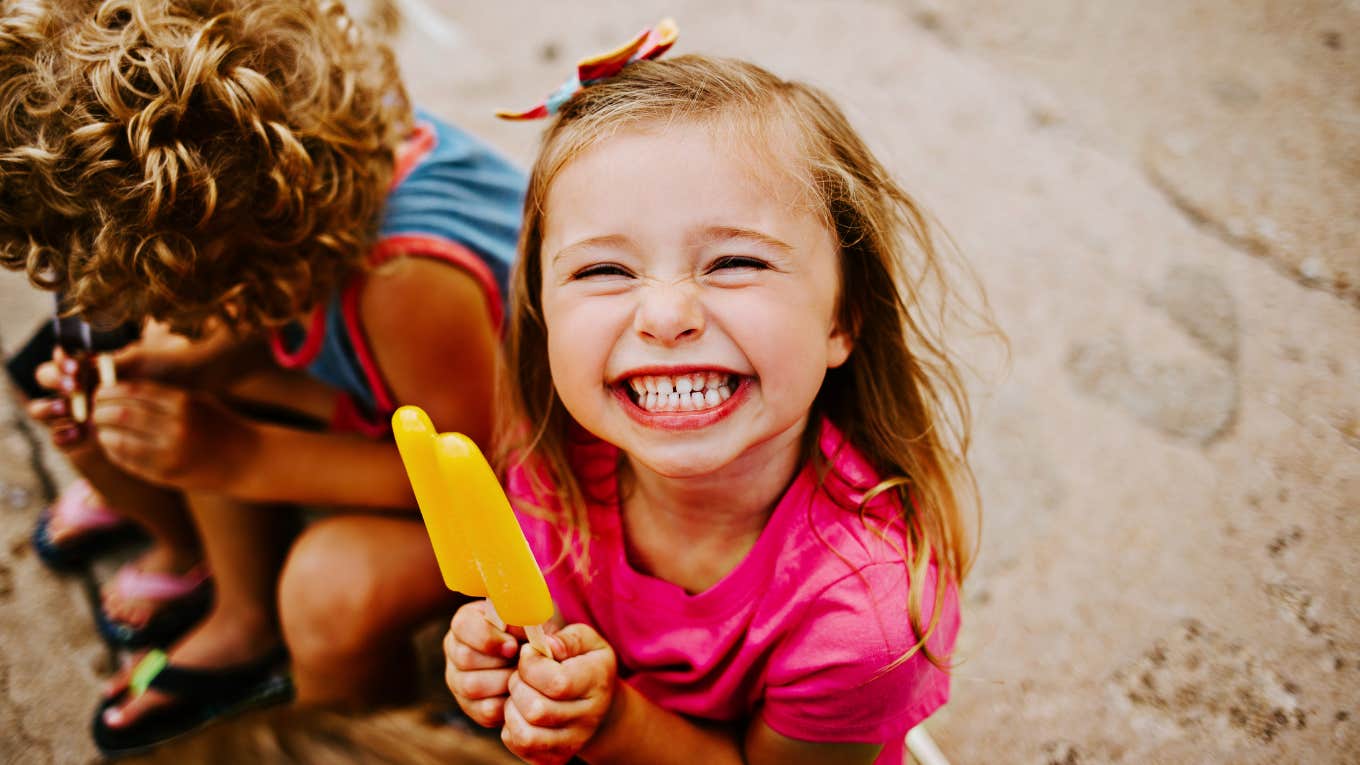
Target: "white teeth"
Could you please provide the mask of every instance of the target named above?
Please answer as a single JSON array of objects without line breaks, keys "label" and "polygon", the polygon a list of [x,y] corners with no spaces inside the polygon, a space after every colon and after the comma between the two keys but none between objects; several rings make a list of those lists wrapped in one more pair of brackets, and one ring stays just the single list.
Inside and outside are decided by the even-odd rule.
[{"label": "white teeth", "polygon": [[638,406],[648,411],[659,412],[694,411],[716,407],[733,396],[732,385],[736,379],[720,373],[709,372],[675,376],[638,376],[628,380]]}]

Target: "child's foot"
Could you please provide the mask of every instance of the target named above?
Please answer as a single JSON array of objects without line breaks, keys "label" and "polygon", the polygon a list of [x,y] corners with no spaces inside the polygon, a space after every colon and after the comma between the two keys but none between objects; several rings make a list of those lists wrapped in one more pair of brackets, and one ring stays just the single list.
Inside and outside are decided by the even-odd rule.
[{"label": "child's foot", "polygon": [[200,726],[221,715],[230,714],[249,707],[281,702],[291,697],[291,686],[282,668],[286,658],[276,631],[263,620],[252,620],[218,611],[213,613],[164,654],[157,651],[142,656],[123,669],[105,688],[105,698],[94,724],[96,743],[108,756],[141,751]]},{"label": "child's foot", "polygon": [[77,480],[65,489],[60,495],[38,518],[32,538],[33,545],[40,558],[50,567],[60,569],[78,566],[118,543],[138,536],[139,530],[125,518],[111,509],[85,480]]},{"label": "child's foot", "polygon": [[101,606],[97,619],[100,632],[111,644],[127,647],[165,644],[173,641],[200,620],[210,604],[211,586],[207,571],[196,555],[157,545],[139,560],[124,567],[104,588]]}]

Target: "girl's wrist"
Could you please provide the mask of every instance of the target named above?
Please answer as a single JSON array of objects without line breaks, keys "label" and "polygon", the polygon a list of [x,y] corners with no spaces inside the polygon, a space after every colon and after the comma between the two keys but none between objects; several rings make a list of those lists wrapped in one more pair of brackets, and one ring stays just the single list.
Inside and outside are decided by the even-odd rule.
[{"label": "girl's wrist", "polygon": [[580,757],[587,762],[598,765],[614,762],[626,762],[631,750],[620,734],[631,729],[630,719],[637,700],[635,691],[630,686],[618,679],[616,674],[610,704],[595,733],[579,753]]}]

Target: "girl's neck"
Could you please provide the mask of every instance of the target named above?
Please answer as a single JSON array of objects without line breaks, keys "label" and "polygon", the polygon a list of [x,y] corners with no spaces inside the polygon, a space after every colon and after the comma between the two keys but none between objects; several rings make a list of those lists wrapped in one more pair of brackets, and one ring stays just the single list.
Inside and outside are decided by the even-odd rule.
[{"label": "girl's neck", "polygon": [[703,591],[726,575],[745,557],[759,537],[780,498],[797,473],[801,462],[801,428],[779,437],[719,473],[687,478],[670,478],[651,471],[631,459],[626,459],[620,474],[621,506],[626,546],[630,562],[641,571],[679,585],[691,593]]}]

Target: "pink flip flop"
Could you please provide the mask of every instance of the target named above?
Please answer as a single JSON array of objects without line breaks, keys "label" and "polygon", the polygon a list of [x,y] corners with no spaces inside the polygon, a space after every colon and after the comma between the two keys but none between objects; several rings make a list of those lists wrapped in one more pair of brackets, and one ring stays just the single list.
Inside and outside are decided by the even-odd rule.
[{"label": "pink flip flop", "polygon": [[[49,507],[41,513],[36,523],[32,537],[33,547],[43,562],[53,569],[66,569],[86,563],[90,558],[120,542],[140,536],[138,529],[125,518],[101,502],[89,483],[83,480],[77,480],[67,487]],[[51,529],[52,521],[57,520],[71,532],[60,542],[52,540]]]},{"label": "pink flip flop", "polygon": [[97,626],[101,635],[112,645],[130,648],[170,643],[199,621],[206,612],[211,602],[212,587],[209,573],[205,565],[201,564],[180,575],[140,571],[131,564],[120,569],[111,586],[118,595],[127,599],[149,601],[157,606],[153,614],[143,625],[133,625],[113,619],[100,607],[96,613]]}]

